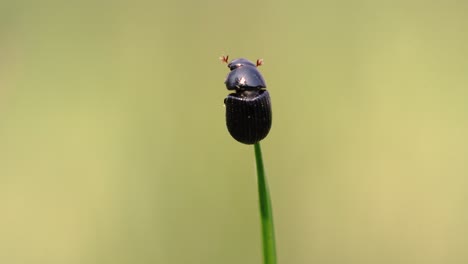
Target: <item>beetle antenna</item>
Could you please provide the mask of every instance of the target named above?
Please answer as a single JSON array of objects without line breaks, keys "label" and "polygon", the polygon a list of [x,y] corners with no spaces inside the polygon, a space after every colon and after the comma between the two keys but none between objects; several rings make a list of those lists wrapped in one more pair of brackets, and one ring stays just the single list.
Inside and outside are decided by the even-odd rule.
[{"label": "beetle antenna", "polygon": [[262,65],[263,65],[263,59],[257,59],[256,66],[258,67]]},{"label": "beetle antenna", "polygon": [[220,59],[220,60],[225,63],[229,63],[228,62],[229,55],[224,56],[224,55],[218,58]]}]

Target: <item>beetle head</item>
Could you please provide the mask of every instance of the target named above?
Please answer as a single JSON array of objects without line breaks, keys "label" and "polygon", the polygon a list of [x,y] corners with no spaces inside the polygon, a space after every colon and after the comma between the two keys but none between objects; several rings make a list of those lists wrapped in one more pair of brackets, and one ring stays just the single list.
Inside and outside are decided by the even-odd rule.
[{"label": "beetle head", "polygon": [[240,67],[245,66],[252,66],[256,67],[256,65],[250,61],[246,59],[242,58],[238,58],[240,59],[235,59],[231,61],[228,65],[231,71]]},{"label": "beetle head", "polygon": [[261,59],[257,60],[257,63],[255,64],[250,61],[246,59],[242,58],[235,59],[230,62],[229,61],[229,57],[228,55],[226,56],[221,56],[220,59],[223,62],[228,64],[228,69],[229,67],[231,71],[243,66],[252,66],[257,67],[263,64],[263,59]]}]

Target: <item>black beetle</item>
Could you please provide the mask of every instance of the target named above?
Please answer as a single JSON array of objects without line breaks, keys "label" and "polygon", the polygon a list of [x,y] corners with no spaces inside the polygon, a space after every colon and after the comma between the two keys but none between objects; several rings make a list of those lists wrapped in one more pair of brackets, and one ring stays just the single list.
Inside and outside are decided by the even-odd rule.
[{"label": "black beetle", "polygon": [[258,142],[266,137],[270,130],[272,122],[272,115],[270,97],[266,89],[266,84],[264,79],[257,67],[263,64],[263,60],[259,59],[255,64],[246,59],[242,58],[236,59],[228,63],[228,56],[224,56],[219,59],[228,64],[230,71],[225,80],[226,89],[236,91],[230,94],[225,98],[224,102],[226,109],[226,123],[228,130],[233,138],[242,143],[247,144],[253,144]]}]

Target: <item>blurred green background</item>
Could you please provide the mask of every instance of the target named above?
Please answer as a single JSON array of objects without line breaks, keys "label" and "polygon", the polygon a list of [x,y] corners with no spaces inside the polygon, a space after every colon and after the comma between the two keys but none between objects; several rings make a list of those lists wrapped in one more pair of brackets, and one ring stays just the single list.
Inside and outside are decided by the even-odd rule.
[{"label": "blurred green background", "polygon": [[41,263],[175,263],[262,263],[253,148],[233,141],[225,127],[223,100],[228,93],[223,84],[228,68],[217,60],[220,55],[266,60],[261,69],[271,94],[274,116],[272,132],[263,142],[264,157],[273,199],[280,263],[296,264],[323,263],[468,263],[468,29],[468,2],[458,1],[41,1],[0,1],[0,264]]}]

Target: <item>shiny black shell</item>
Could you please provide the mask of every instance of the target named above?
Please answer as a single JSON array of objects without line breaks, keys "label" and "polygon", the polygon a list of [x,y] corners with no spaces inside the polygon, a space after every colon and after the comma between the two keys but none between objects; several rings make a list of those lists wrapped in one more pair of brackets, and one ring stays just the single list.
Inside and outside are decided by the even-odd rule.
[{"label": "shiny black shell", "polygon": [[226,124],[229,132],[233,138],[242,143],[247,144],[253,144],[265,138],[268,134],[270,130],[272,122],[272,116],[270,96],[267,90],[257,90],[259,91],[247,92],[243,94],[237,93],[230,93],[224,101],[226,109]]},{"label": "shiny black shell", "polygon": [[[229,132],[233,138],[242,143],[247,144],[254,144],[265,138],[269,133],[272,123],[272,119],[271,102],[269,93],[266,89],[266,82],[256,66],[261,65],[261,59],[255,64],[244,58],[240,58],[231,61],[228,65],[230,71],[226,78],[225,83],[227,89],[236,91],[228,95],[224,101],[226,110],[226,124]],[[227,57],[222,57],[223,61],[227,62]]]},{"label": "shiny black shell", "polygon": [[236,67],[230,65],[237,60],[231,62],[228,66],[231,70],[227,76],[225,82],[226,88],[229,90],[257,90],[262,88],[266,88],[266,84],[264,79],[258,69],[253,63],[249,62],[251,64],[244,64],[239,67],[239,64],[235,64]]}]

